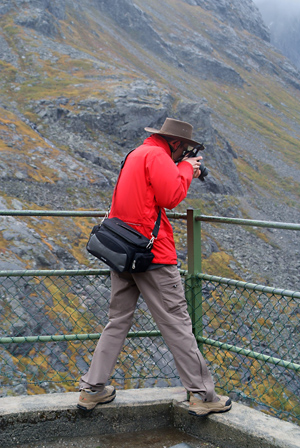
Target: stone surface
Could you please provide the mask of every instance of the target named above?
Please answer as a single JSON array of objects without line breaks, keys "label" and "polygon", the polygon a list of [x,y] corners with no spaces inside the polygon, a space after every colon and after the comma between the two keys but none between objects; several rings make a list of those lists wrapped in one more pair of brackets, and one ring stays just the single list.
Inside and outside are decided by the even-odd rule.
[{"label": "stone surface", "polygon": [[234,403],[231,411],[225,414],[213,415],[203,419],[189,415],[186,393],[183,388],[155,388],[134,390],[118,391],[117,397],[112,403],[96,407],[91,413],[82,415],[76,408],[79,393],[54,394],[25,397],[18,397],[0,398],[0,422],[2,447],[6,448],[28,442],[35,443],[40,439],[46,447],[48,442],[59,438],[82,437],[83,435],[124,433],[172,426],[211,443],[216,443],[219,447],[230,448],[257,446],[261,448],[300,448],[300,430],[298,426],[282,421],[241,405]]}]

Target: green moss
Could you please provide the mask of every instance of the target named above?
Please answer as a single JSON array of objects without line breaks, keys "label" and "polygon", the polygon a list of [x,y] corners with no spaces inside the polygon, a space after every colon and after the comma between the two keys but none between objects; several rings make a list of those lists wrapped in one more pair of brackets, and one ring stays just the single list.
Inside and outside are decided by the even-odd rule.
[{"label": "green moss", "polygon": [[220,252],[215,252],[210,255],[207,259],[202,260],[202,271],[207,274],[214,275],[222,277],[243,280],[238,276],[237,276],[233,270],[229,266],[230,261],[234,261],[232,257],[223,251],[218,251]]}]

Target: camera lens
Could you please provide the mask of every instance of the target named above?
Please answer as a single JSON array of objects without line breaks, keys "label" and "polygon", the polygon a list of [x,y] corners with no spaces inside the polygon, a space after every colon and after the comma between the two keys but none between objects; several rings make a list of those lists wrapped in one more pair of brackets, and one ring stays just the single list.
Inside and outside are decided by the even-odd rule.
[{"label": "camera lens", "polygon": [[201,170],[200,176],[198,178],[199,180],[204,181],[205,181],[205,177],[207,176],[209,172],[207,168],[205,167],[203,163],[201,163],[200,168],[200,172]]}]

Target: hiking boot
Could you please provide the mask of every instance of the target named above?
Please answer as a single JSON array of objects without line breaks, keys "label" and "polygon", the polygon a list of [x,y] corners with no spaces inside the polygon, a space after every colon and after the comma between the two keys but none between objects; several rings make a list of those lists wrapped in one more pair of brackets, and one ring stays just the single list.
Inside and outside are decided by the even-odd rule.
[{"label": "hiking boot", "polygon": [[204,402],[198,394],[194,394],[190,391],[190,397],[189,414],[191,414],[199,417],[203,417],[208,415],[212,413],[222,413],[227,412],[231,409],[232,405],[231,400],[229,397],[217,395],[219,400],[215,402]]},{"label": "hiking boot", "polygon": [[97,404],[103,404],[108,403],[114,400],[116,395],[116,392],[113,386],[105,386],[102,392],[97,391],[93,391],[89,389],[81,389],[80,394],[79,401],[76,407],[82,410],[87,411],[94,409]]}]

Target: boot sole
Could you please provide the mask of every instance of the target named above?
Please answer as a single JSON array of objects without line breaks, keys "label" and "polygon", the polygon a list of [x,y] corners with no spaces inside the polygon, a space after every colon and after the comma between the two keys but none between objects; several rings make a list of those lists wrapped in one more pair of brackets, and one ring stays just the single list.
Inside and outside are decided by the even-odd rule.
[{"label": "boot sole", "polygon": [[226,409],[218,411],[214,410],[208,411],[207,413],[203,414],[198,414],[194,411],[188,411],[188,413],[194,416],[199,417],[205,417],[209,415],[214,413],[217,414],[221,413],[225,413],[231,410],[232,406],[232,405]]},{"label": "boot sole", "polygon": [[111,396],[107,397],[107,399],[106,401],[102,401],[92,406],[94,407],[89,408],[78,403],[77,406],[77,408],[86,412],[92,411],[97,405],[107,404],[111,402],[115,399],[116,395],[115,391]]}]

